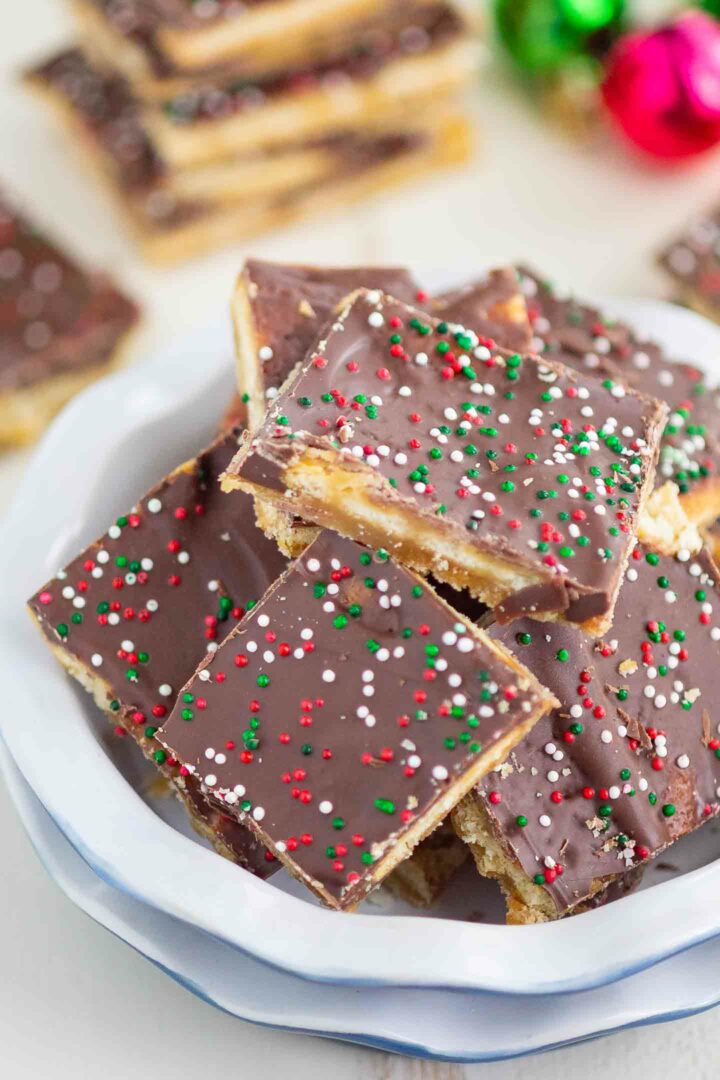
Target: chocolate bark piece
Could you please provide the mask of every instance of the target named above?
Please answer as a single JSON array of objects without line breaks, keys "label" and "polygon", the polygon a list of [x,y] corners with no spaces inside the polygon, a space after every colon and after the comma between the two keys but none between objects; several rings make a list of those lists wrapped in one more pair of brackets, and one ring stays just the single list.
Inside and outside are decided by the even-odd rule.
[{"label": "chocolate bark piece", "polygon": [[[300,266],[248,260],[239,276],[233,300],[239,398],[248,402],[253,428],[262,424],[268,402],[272,402],[297,363],[301,361],[342,298],[361,286],[380,289],[404,301],[427,303],[435,313],[453,323],[472,323],[481,335],[511,348],[529,344],[531,333],[524,301],[515,272],[509,268],[494,269],[480,279],[430,300],[405,269],[385,267],[339,268]],[[274,536],[283,551],[296,557],[314,537],[313,529],[300,519],[259,502],[257,509],[259,525],[269,534]]]},{"label": "chocolate bark piece", "polygon": [[277,866],[252,834],[206,801],[196,778],[186,773],[159,745],[154,732],[173,706],[177,693],[205,655],[217,649],[218,644],[251,603],[258,600],[287,563],[255,525],[250,499],[230,500],[221,493],[216,479],[237,448],[237,433],[230,433],[154,487],[131,512],[118,518],[105,535],[75,558],[28,602],[30,611],[59,661],[91,694],[118,727],[128,733],[171,782],[189,810],[193,823],[222,853],[264,877]]},{"label": "chocolate bark piece", "polygon": [[[471,149],[468,123],[443,105],[418,116],[361,114],[309,140],[294,133],[289,142],[271,155],[256,152],[249,157],[233,151],[229,157],[202,168],[170,169],[142,121],[136,101],[125,80],[102,72],[78,50],[68,50],[27,72],[26,82],[53,107],[97,173],[108,181],[109,190],[147,259],[160,263],[175,262],[214,248],[370,197],[385,188],[425,176],[427,172],[465,162]],[[288,159],[298,166],[288,170]]]},{"label": "chocolate bark piece", "polygon": [[610,883],[626,875],[720,812],[720,669],[716,661],[720,639],[720,576],[709,552],[662,557],[638,545],[635,549],[618,602],[612,629],[602,641],[593,642],[571,627],[523,622],[510,627],[493,626],[488,633],[511,649],[557,697],[561,706],[542,719],[519,748],[456,810],[455,823],[461,836],[472,843],[480,870],[499,878],[507,895],[512,921],[531,922],[560,916],[586,905]]},{"label": "chocolate bark piece", "polygon": [[720,320],[720,206],[716,206],[689,223],[685,231],[668,243],[659,258],[660,264],[673,280],[678,298],[684,303],[716,321]]},{"label": "chocolate bark piece", "polygon": [[86,271],[13,206],[7,196],[0,192],[0,443],[23,442],[38,435],[51,417],[73,393],[111,367],[120,357],[121,349],[140,315],[137,306],[117,289],[107,276]]},{"label": "chocolate bark piece", "polygon": [[541,356],[557,360],[583,372],[589,371],[603,378],[616,379],[667,402],[671,410],[661,441],[657,480],[677,483],[687,514],[699,525],[708,523],[720,513],[720,426],[717,422],[716,402],[702,371],[692,364],[667,358],[657,343],[639,338],[631,327],[621,321],[609,319],[596,307],[576,299],[531,270],[521,266],[519,273],[535,338],[533,347]]},{"label": "chocolate bark piece", "polygon": [[246,441],[222,480],[226,491],[242,488],[285,509],[369,543],[383,544],[403,562],[460,588],[466,586],[507,620],[524,614],[565,618],[601,634],[608,624],[634,537],[639,510],[651,485],[665,406],[619,384],[580,376],[562,365],[483,346],[474,331],[453,328],[387,296],[362,290],[350,300],[275,401],[262,427]]},{"label": "chocolate bark piece", "polygon": [[408,270],[401,267],[349,267],[343,268],[285,264],[247,259],[236,283],[232,307],[236,341],[238,390],[241,396],[246,397],[252,427],[260,426],[268,403],[272,401],[297,364],[304,359],[342,299],[363,286],[381,289],[409,303],[418,297],[419,287]]},{"label": "chocolate bark piece", "polygon": [[387,557],[325,530],[273,586],[182,690],[175,709],[158,734],[161,743],[202,783],[210,798],[251,828],[290,870],[331,907],[351,909],[400,862],[487,770],[502,759],[554,700],[504,649],[492,645],[486,635],[447,607],[422,580]]}]

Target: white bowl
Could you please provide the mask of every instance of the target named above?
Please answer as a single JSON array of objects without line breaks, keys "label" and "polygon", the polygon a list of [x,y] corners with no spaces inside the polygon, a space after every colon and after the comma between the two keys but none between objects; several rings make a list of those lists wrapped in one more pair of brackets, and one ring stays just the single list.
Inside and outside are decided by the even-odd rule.
[{"label": "white bowl", "polygon": [[[224,310],[209,325],[148,362],[110,377],[81,394],[57,420],[38,449],[7,518],[0,546],[4,601],[0,615],[2,683],[6,688],[0,731],[21,772],[75,848],[106,880],[145,903],[279,968],[309,979],[356,986],[433,987],[529,994],[554,994],[600,986],[639,970],[720,933],[720,863],[710,863],[604,908],[558,923],[521,928],[396,913],[392,906],[348,916],[320,908],[285,879],[262,882],[223,860],[163,820],[115,767],[94,708],[54,664],[23,610],[24,600],[83,544],[92,539],[166,469],[196,450],[212,429],[231,386],[231,332]],[[630,319],[677,354],[718,372],[720,329],[691,313],[659,302],[607,302],[608,310]],[[691,847],[696,866],[715,856],[707,827]],[[449,283],[427,275],[429,287],[446,287]],[[487,887],[478,882],[478,898]]]}]

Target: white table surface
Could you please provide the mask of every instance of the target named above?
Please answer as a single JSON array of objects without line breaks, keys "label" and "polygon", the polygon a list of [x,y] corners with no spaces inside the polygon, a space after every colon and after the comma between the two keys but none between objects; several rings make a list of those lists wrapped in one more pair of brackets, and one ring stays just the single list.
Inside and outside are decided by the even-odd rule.
[{"label": "white table surface", "polygon": [[[473,95],[481,148],[472,167],[353,211],[257,241],[175,269],[158,271],[144,266],[122,234],[107,202],[83,175],[72,152],[43,110],[16,85],[16,72],[26,62],[65,40],[70,30],[59,0],[4,1],[0,34],[0,183],[10,184],[34,215],[94,264],[110,267],[146,306],[146,321],[135,350],[136,361],[225,302],[242,259],[249,252],[268,258],[333,263],[388,261],[430,266],[525,259],[584,293],[662,295],[666,285],[651,263],[654,250],[685,216],[716,198],[719,172],[717,156],[681,172],[655,172],[613,148],[585,152],[540,122],[502,74],[485,75]],[[720,1060],[720,1025],[717,1012],[653,1029],[630,1032],[526,1061],[463,1068],[410,1061],[322,1040],[270,1032],[222,1015],[186,992],[71,905],[47,877],[34,856],[5,792],[0,790],[0,845],[3,855],[0,895],[0,1056],[3,1076],[35,1080],[118,1080],[203,1075],[264,1078],[290,1074],[297,1080],[342,1077],[347,1080],[483,1077],[494,1080],[555,1078],[559,1070],[591,1080],[612,1077],[693,1078],[717,1077]],[[0,506],[11,496],[22,477],[27,454],[15,453],[0,461]]]}]

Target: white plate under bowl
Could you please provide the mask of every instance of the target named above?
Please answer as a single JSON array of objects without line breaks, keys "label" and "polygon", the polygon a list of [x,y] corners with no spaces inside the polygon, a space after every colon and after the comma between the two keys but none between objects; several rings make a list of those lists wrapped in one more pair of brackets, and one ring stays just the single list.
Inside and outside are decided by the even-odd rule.
[{"label": "white plate under bowl", "polygon": [[[24,600],[80,547],[99,534],[166,470],[196,450],[210,433],[232,384],[231,339],[227,316],[223,310],[207,326],[147,362],[103,380],[78,397],[55,422],[38,449],[5,522],[0,547],[3,604],[0,617],[2,685],[6,687],[0,730],[21,772],[74,847],[101,876],[126,893],[273,966],[307,979],[355,986],[447,988],[518,994],[555,994],[596,987],[628,975],[720,933],[720,866],[708,827],[698,834],[693,870],[619,902],[569,920],[535,927],[513,927],[440,917],[415,917],[375,904],[350,917],[321,908],[281,876],[266,883],[228,863],[163,820],[115,766],[92,705],[48,658],[47,651],[23,610]],[[608,310],[630,319],[677,355],[692,360],[719,375],[720,329],[691,313],[659,302],[607,302]],[[438,289],[453,283],[427,274],[428,287]]]},{"label": "white plate under bowl", "polygon": [[468,1062],[495,1061],[559,1047],[623,1029],[685,1017],[716,1005],[720,999],[720,940],[700,945],[620,982],[580,994],[517,996],[430,990],[337,987],[308,981],[268,966],[135,899],[100,878],[77,853],[32,792],[0,740],[0,771],[36,852],[50,876],[76,905],[202,1000],[240,1018],[271,1027],[341,1039],[413,1056]]}]

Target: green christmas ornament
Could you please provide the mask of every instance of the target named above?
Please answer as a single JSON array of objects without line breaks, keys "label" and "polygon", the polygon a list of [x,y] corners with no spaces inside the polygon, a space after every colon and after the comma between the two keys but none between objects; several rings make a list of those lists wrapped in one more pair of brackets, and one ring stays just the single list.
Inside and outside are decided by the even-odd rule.
[{"label": "green christmas ornament", "polygon": [[620,20],[625,0],[495,0],[495,19],[499,37],[504,47],[518,67],[532,75],[553,73],[590,49],[592,35],[611,28]]},{"label": "green christmas ornament", "polygon": [[621,14],[624,5],[622,0],[558,0],[557,6],[562,16],[570,25],[584,34],[590,34],[606,28],[618,19]]}]

